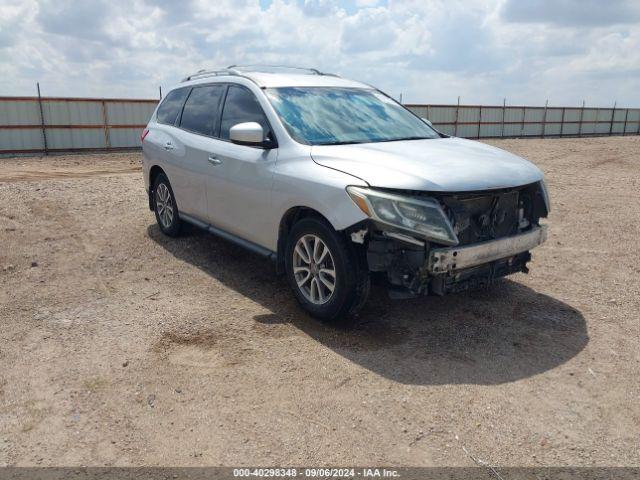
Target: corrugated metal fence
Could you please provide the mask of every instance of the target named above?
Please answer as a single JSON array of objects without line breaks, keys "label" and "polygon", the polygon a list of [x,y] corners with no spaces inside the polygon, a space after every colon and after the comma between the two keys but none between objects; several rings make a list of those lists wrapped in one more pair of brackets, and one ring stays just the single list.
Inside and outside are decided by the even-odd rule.
[{"label": "corrugated metal fence", "polygon": [[[139,136],[157,104],[157,100],[149,99],[60,98],[50,97],[0,97],[0,154],[13,154],[63,152],[90,150],[115,150],[136,148],[140,146]],[[446,134],[469,138],[532,137],[547,137],[640,134],[640,109],[619,108],[512,106],[430,105],[406,105],[415,113],[430,120],[438,130]]]},{"label": "corrugated metal fence", "polygon": [[140,146],[139,136],[156,106],[158,100],[127,99],[77,98],[31,97],[0,97],[0,154],[64,152],[90,150],[114,150],[135,148]]},{"label": "corrugated metal fence", "polygon": [[640,109],[624,108],[563,107],[529,106],[430,105],[405,105],[418,115],[429,119],[438,130],[445,134],[468,138],[533,137],[549,137],[640,134]]}]

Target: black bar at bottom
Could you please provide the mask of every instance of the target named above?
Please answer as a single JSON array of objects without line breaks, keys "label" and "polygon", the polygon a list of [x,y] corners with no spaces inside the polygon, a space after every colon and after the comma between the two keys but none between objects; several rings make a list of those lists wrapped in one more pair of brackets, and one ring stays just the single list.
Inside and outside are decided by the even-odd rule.
[{"label": "black bar at bottom", "polygon": [[103,480],[133,479],[138,480],[180,479],[197,480],[216,480],[246,478],[317,479],[381,479],[410,480],[477,480],[490,479],[529,480],[533,479],[542,480],[634,480],[640,478],[640,467],[488,467],[421,467],[402,468],[390,467],[84,467],[4,467],[0,468],[0,480]]}]

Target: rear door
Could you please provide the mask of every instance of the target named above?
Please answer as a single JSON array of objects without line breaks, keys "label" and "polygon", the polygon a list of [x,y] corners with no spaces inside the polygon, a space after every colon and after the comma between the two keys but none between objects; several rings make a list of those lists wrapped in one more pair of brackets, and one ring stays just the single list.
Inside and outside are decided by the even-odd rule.
[{"label": "rear door", "polygon": [[218,178],[211,175],[207,177],[210,183],[208,191],[217,190],[218,196],[209,198],[209,215],[213,224],[231,233],[263,246],[268,246],[273,228],[269,223],[273,170],[277,156],[277,148],[267,149],[231,143],[229,136],[229,129],[238,123],[257,122],[263,127],[265,137],[275,140],[269,123],[254,93],[245,86],[231,84],[228,88],[222,112],[219,139],[213,151],[217,164],[214,170],[224,175],[225,181],[221,184],[217,183]]},{"label": "rear door", "polygon": [[180,129],[176,133],[176,144],[173,150],[174,161],[179,165],[180,172],[176,177],[176,185],[173,190],[177,189],[181,192],[182,205],[177,195],[178,207],[183,212],[193,216],[202,221],[208,221],[208,201],[210,196],[213,200],[219,191],[219,183],[222,179],[218,176],[215,181],[209,182],[208,178],[212,171],[212,164],[210,158],[213,146],[218,141],[213,138],[218,128],[221,102],[226,88],[224,84],[213,84],[193,87],[184,105],[179,122]]},{"label": "rear door", "polygon": [[183,105],[190,91],[190,87],[171,90],[163,100],[156,113],[156,121],[150,126],[149,133],[145,139],[144,145],[145,155],[150,159],[151,163],[160,165],[166,173],[173,188],[177,203],[181,211],[187,203],[183,190],[180,186],[182,182],[182,173],[181,165],[176,156],[176,149],[179,145],[176,135],[179,134],[178,124]]}]

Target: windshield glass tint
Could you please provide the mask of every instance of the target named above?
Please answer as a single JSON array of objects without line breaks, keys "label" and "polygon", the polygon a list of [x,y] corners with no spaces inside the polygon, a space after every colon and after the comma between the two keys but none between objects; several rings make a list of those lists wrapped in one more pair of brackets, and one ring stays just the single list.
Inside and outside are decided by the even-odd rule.
[{"label": "windshield glass tint", "polygon": [[438,134],[424,122],[391,99],[376,90],[327,87],[288,87],[267,89],[266,93],[272,104],[291,136],[300,143],[315,145],[381,142],[407,139],[438,138]]}]

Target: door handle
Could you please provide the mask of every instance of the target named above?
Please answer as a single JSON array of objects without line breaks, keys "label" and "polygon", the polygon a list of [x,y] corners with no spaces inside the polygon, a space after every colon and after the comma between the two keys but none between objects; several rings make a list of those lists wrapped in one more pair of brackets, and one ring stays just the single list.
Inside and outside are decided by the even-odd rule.
[{"label": "door handle", "polygon": [[175,148],[173,144],[170,142],[168,142],[164,144],[164,149],[167,150],[173,150]]},{"label": "door handle", "polygon": [[222,160],[221,160],[214,155],[212,153],[208,158],[209,163],[210,163],[215,166],[216,165],[218,165],[222,164]]}]

